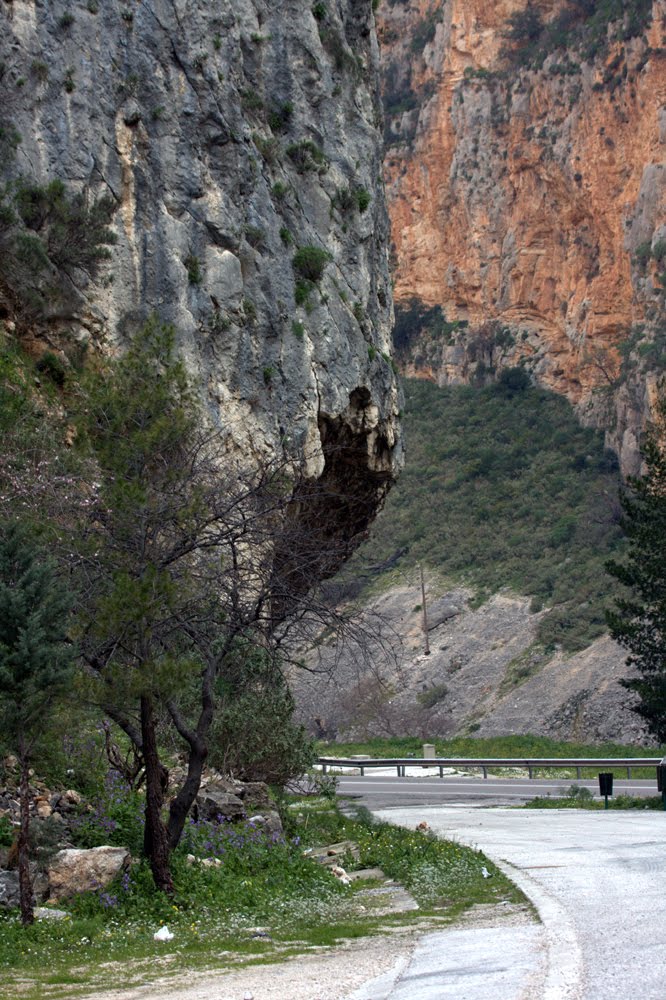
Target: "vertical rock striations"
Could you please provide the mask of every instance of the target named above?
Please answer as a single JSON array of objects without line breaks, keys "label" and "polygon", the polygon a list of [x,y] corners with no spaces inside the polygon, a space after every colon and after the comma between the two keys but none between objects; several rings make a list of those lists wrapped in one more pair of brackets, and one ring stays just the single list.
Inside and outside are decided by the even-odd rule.
[{"label": "vertical rock striations", "polygon": [[[149,0],[139,3],[116,0],[0,0],[0,59],[2,63],[0,137],[6,139],[2,164],[5,176],[27,178],[42,185],[59,178],[90,201],[111,195],[116,243],[98,281],[79,268],[61,276],[69,294],[36,323],[66,351],[73,341],[109,350],[121,344],[153,313],[172,324],[216,420],[229,431],[230,447],[256,457],[282,450],[304,463],[310,477],[332,477],[331,467],[339,468],[334,491],[362,490],[366,514],[350,526],[341,515],[340,533],[362,529],[375,510],[400,463],[397,387],[389,356],[393,304],[387,262],[388,225],[382,188],[378,56],[371,0],[330,0],[325,5],[296,0],[276,4],[258,0]],[[324,459],[339,447],[353,449],[354,472],[345,479],[344,463]],[[21,136],[13,160],[8,154],[6,136]],[[14,303],[4,294],[4,315],[10,319]]]},{"label": "vertical rock striations", "polygon": [[[386,0],[380,8],[388,144],[386,175],[397,264],[395,299],[407,314],[402,335],[407,370],[444,382],[482,379],[500,365],[526,363],[541,383],[568,396],[585,422],[604,427],[627,472],[637,470],[639,431],[649,412],[659,374],[666,368],[664,335],[666,270],[666,90],[665,5],[663,0],[624,0],[615,4],[569,3],[565,0],[414,0],[402,5]],[[443,316],[423,322],[426,308],[441,306]],[[612,9],[623,16],[604,21],[601,14]]]}]

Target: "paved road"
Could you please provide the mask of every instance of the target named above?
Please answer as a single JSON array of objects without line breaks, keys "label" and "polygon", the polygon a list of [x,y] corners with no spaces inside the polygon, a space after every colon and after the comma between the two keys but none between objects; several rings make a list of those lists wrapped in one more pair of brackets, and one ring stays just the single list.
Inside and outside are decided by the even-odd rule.
[{"label": "paved road", "polygon": [[424,818],[438,834],[478,847],[501,864],[534,902],[544,923],[539,938],[525,938],[523,929],[516,928],[516,937],[509,931],[477,932],[476,942],[468,935],[457,941],[456,932],[433,935],[407,968],[400,970],[392,986],[353,995],[360,1000],[497,1000],[505,997],[515,1000],[658,1000],[666,999],[666,964],[663,959],[662,935],[666,920],[666,815],[662,812],[601,812],[417,807],[379,811],[380,817],[412,828]]},{"label": "paved road", "polygon": [[[509,803],[518,804],[540,795],[556,796],[573,783],[584,785],[598,796],[598,781],[582,780],[578,782],[565,778],[548,779],[508,778],[453,777],[435,778],[380,776],[369,774],[363,777],[343,776],[338,779],[338,791],[340,795],[358,799],[369,808],[374,809],[418,804],[429,805],[444,805],[452,803],[482,803],[487,805]],[[623,780],[614,781],[614,794],[628,794],[634,796],[653,796],[658,794],[655,780]]]}]

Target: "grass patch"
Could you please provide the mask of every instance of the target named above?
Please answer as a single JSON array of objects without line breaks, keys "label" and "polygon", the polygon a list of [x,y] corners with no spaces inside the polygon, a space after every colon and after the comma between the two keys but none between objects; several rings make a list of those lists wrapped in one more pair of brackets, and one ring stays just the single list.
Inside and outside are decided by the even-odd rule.
[{"label": "grass patch", "polygon": [[[538,797],[524,804],[523,808],[538,809],[571,809],[604,810],[605,806],[603,798],[595,798],[591,793],[588,797],[563,790],[564,794],[556,797],[548,796]],[[608,808],[618,810],[663,810],[662,796],[638,797],[623,795],[608,798]]]},{"label": "grass patch", "polygon": [[[423,834],[377,822],[363,809],[355,817],[344,816],[328,799],[283,801],[286,838],[272,838],[250,827],[191,825],[186,842],[174,858],[175,895],[172,901],[155,890],[146,864],[139,863],[104,892],[85,893],[64,906],[68,911],[67,920],[38,922],[30,928],[21,928],[16,912],[0,916],[0,996],[20,996],[25,1000],[72,997],[91,989],[137,985],[155,976],[156,960],[162,976],[182,971],[272,960],[315,947],[326,946],[426,918],[451,920],[470,905],[508,900],[522,904],[522,894],[479,852]],[[321,846],[349,839],[358,845],[358,858],[343,855],[342,862],[347,869],[379,866],[388,877],[402,883],[421,905],[418,912],[385,916],[373,912],[360,881],[346,887],[306,854],[308,846]],[[211,855],[224,859],[219,868],[187,863],[187,851],[199,857]],[[175,935],[171,942],[155,943],[153,933],[165,923]],[[266,936],[252,937],[257,927],[265,928]],[[494,878],[484,879],[481,869],[485,865]]]},{"label": "grass patch", "polygon": [[540,644],[534,644],[512,659],[507,666],[506,671],[498,690],[500,697],[512,689],[519,686],[530,678],[540,672],[547,664],[549,657],[542,654]]}]

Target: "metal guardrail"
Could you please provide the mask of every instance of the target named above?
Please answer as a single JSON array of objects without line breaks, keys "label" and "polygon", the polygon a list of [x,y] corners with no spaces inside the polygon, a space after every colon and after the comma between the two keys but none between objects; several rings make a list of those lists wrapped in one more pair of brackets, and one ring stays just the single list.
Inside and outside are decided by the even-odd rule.
[{"label": "metal guardrail", "polygon": [[363,777],[367,768],[388,767],[397,767],[397,777],[405,777],[406,767],[438,767],[440,779],[444,777],[444,770],[448,768],[465,769],[482,769],[484,779],[488,777],[488,768],[512,768],[527,769],[529,778],[533,778],[536,770],[559,768],[575,768],[579,779],[583,768],[627,768],[627,778],[631,778],[632,768],[643,767],[656,767],[661,764],[661,758],[485,758],[387,758],[381,759],[356,757],[344,758],[320,757],[317,762],[325,774],[329,768],[348,767],[359,769]]}]

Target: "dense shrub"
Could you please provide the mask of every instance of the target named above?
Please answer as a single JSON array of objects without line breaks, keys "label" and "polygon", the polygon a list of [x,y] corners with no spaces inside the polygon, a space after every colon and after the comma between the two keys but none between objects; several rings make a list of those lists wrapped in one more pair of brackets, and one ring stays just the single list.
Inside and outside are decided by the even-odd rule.
[{"label": "dense shrub", "polygon": [[62,360],[54,353],[50,351],[46,351],[36,362],[36,368],[39,373],[44,375],[57,385],[62,386],[65,382],[67,370]]},{"label": "dense shrub", "polygon": [[[76,269],[85,271],[93,278],[97,276],[101,266],[110,256],[109,246],[117,240],[109,225],[116,206],[111,198],[104,196],[94,200],[85,193],[70,193],[60,179],[41,186],[30,180],[21,179],[0,185],[0,282],[10,294],[17,311],[37,315],[71,295],[71,287],[58,276],[59,271],[72,278]],[[4,155],[10,157],[17,144],[5,128]],[[0,167],[3,159],[3,131],[0,127]]]},{"label": "dense shrub", "polygon": [[84,269],[93,275],[97,274],[100,264],[110,256],[107,246],[116,243],[116,237],[108,227],[116,206],[111,197],[105,196],[91,202],[82,194],[70,195],[61,180],[55,180],[44,186],[22,181],[16,188],[14,203],[20,217],[27,228],[39,234],[49,260],[57,267],[66,270],[75,267]]},{"label": "dense shrub", "polygon": [[310,245],[298,249],[293,258],[293,267],[296,273],[305,280],[313,282],[317,282],[322,278],[326,264],[332,260],[331,254],[322,248]]},{"label": "dense shrub", "polygon": [[419,335],[425,334],[431,339],[450,343],[453,334],[457,330],[467,326],[467,321],[459,321],[447,322],[446,318],[440,305],[428,307],[416,297],[396,304],[395,315],[395,324],[393,338],[395,348],[399,352],[407,350]]},{"label": "dense shrub", "polygon": [[209,759],[211,766],[242,780],[261,781],[283,787],[289,780],[305,773],[313,764],[316,756],[314,746],[302,727],[293,721],[294,702],[290,691],[277,664],[260,649],[247,644],[239,644],[235,655],[227,663],[224,675],[218,678],[216,690],[218,709],[211,729]]},{"label": "dense shrub", "polygon": [[321,173],[325,172],[328,168],[328,162],[323,152],[323,150],[310,140],[300,140],[289,145],[286,150],[287,156],[291,159],[299,173],[306,173],[314,171]]},{"label": "dense shrub", "polygon": [[531,382],[528,373],[522,368],[516,366],[502,369],[497,382],[497,388],[499,392],[509,397],[525,391],[530,388]]}]

